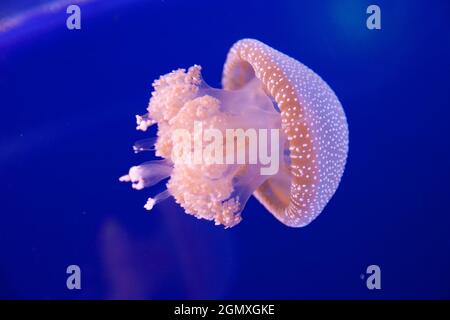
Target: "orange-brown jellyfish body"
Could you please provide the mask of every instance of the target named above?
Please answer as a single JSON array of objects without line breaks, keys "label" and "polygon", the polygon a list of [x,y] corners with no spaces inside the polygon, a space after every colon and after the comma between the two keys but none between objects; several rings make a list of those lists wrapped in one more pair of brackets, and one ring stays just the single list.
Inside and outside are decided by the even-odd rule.
[{"label": "orange-brown jellyfish body", "polygon": [[[165,159],[133,167],[119,180],[132,182],[134,188],[139,189],[152,185],[168,177],[167,190],[148,201],[145,207],[150,210],[157,202],[171,196],[190,214],[231,228],[241,221],[241,213],[248,199],[253,194],[280,222],[292,227],[306,226],[320,214],[337,189],[344,170],[348,149],[348,130],[346,118],[340,102],[330,87],[314,72],[296,60],[256,40],[244,39],[234,44],[228,54],[223,73],[223,90],[210,88],[202,80],[199,66],[193,66],[187,71],[180,69],[163,76],[153,83],[154,90],[145,116],[137,116],[138,129],[145,131],[151,125],[158,124],[157,139],[143,140],[134,145],[135,151],[155,149],[156,155]],[[247,140],[234,148],[228,149],[230,142],[223,140],[228,129],[238,129],[247,132],[257,128],[260,136],[268,130],[281,130],[275,140],[265,141],[257,147],[271,150],[271,155],[280,161],[278,171],[263,175],[264,165],[261,161],[247,162],[210,161],[218,154],[208,149],[213,143],[197,146],[204,139],[203,131],[198,130],[199,123],[219,135],[217,139],[225,154],[231,150],[233,160],[240,147],[245,149],[245,160],[255,156],[248,148],[252,136],[246,136]],[[174,156],[185,147],[195,154],[199,149],[202,154],[202,161],[181,161]],[[193,137],[193,145],[178,135],[174,138],[174,132],[183,132]]]}]

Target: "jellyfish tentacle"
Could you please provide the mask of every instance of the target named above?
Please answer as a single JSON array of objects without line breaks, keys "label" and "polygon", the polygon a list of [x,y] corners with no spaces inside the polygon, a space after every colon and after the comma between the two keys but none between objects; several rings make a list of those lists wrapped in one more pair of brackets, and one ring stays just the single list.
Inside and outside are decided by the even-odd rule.
[{"label": "jellyfish tentacle", "polygon": [[149,197],[145,205],[144,206],[145,209],[149,211],[152,210],[155,205],[163,201],[171,196],[170,192],[166,189],[165,190],[157,194],[157,195],[153,197]]},{"label": "jellyfish tentacle", "polygon": [[157,137],[152,137],[150,138],[144,139],[136,141],[134,145],[133,144],[133,149],[135,153],[139,153],[145,151],[155,151],[155,145],[157,141]]},{"label": "jellyfish tentacle", "polygon": [[172,166],[170,162],[166,160],[156,160],[154,161],[149,161],[137,166],[134,166],[129,169],[129,173],[119,178],[119,181],[124,182],[131,182],[134,189],[139,190],[156,184],[164,179],[169,177],[172,171]]},{"label": "jellyfish tentacle", "polygon": [[136,123],[137,125],[136,129],[141,131],[145,131],[151,126],[157,123],[156,122],[156,121],[150,117],[148,113],[141,116],[140,115],[136,115]]}]

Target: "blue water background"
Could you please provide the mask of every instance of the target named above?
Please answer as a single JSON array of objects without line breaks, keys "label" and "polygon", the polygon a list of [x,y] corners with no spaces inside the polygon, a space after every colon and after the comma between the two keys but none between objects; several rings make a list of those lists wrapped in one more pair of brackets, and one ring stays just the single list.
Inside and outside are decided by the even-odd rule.
[{"label": "blue water background", "polygon": [[[388,299],[399,298],[450,298],[450,129],[450,43],[448,18],[450,7],[449,1],[376,1],[382,11],[382,30],[368,30],[365,26],[369,1],[115,1],[110,5],[99,3],[82,3],[82,30],[70,32],[65,26],[65,7],[45,19],[36,18],[0,39],[0,298],[49,298],[142,298],[157,299],[170,298],[258,298],[301,299],[324,298]],[[240,225],[229,230],[189,216],[170,199],[148,213],[142,207],[147,197],[156,193],[161,187],[138,192],[117,180],[131,165],[150,160],[150,154],[133,154],[131,144],[147,135],[135,130],[134,115],[144,113],[150,96],[152,80],[171,70],[196,64],[202,65],[204,78],[210,85],[219,87],[222,69],[228,49],[235,41],[249,37],[258,39],[306,64],[325,79],[340,99],[347,115],[350,133],[350,150],[346,170],[338,190],[319,218],[306,228],[293,229],[280,224],[253,197],[249,200]],[[366,266],[378,264],[382,272],[382,290],[367,290],[364,279]],[[66,287],[66,266],[78,264],[82,271],[82,290],[69,291]],[[14,11],[14,2],[2,1],[5,16],[19,14],[30,2]]]}]

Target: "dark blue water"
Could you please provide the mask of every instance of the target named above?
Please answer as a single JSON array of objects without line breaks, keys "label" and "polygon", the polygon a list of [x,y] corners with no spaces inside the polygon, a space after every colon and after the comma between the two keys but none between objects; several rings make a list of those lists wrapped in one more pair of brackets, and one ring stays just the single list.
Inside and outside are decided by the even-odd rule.
[{"label": "dark blue water", "polygon": [[[67,31],[65,8],[44,19],[0,39],[0,252],[0,298],[366,298],[450,298],[450,136],[449,132],[450,106],[450,49],[448,17],[450,6],[447,1],[376,1],[382,12],[382,30],[368,30],[365,26],[369,1],[224,1],[135,1],[107,6],[101,3],[82,5],[82,30]],[[241,225],[228,230],[187,215],[170,199],[148,213],[142,207],[147,197],[156,193],[160,187],[138,192],[117,180],[130,166],[150,159],[148,154],[133,155],[131,144],[146,135],[135,131],[134,116],[145,112],[154,79],[176,68],[201,64],[206,82],[219,87],[222,69],[228,49],[235,41],[248,37],[256,38],[308,65],[328,82],[342,102],[349,122],[350,150],[346,170],[337,192],[318,219],[304,229],[293,229],[280,224],[253,198],[248,202]],[[382,290],[368,290],[362,276],[370,264],[380,265]],[[82,290],[66,289],[66,266],[78,264],[82,271]]]}]

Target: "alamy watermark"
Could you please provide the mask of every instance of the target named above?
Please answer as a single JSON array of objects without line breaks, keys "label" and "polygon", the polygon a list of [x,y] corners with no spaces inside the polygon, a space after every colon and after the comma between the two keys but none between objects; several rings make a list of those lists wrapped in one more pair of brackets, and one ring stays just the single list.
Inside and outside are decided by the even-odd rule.
[{"label": "alamy watermark", "polygon": [[66,18],[66,27],[70,30],[80,30],[81,28],[81,10],[79,6],[77,5],[69,5],[66,10],[66,13],[70,15]]},{"label": "alamy watermark", "polygon": [[367,18],[366,23],[366,25],[369,30],[380,30],[381,28],[381,10],[379,6],[377,5],[371,5],[367,7],[366,13],[371,15]]},{"label": "alamy watermark", "polygon": [[225,134],[220,130],[216,128],[203,128],[203,123],[200,121],[194,121],[194,127],[193,134],[187,129],[179,128],[174,130],[171,137],[173,146],[172,153],[172,160],[174,163],[191,164],[260,164],[260,175],[273,175],[278,173],[280,157],[280,136],[279,129],[257,129],[251,128],[245,129],[239,128],[229,129],[225,129]]},{"label": "alamy watermark", "polygon": [[369,265],[366,269],[366,274],[361,274],[361,279],[363,280],[365,279],[367,289],[372,290],[380,290],[381,288],[381,270],[380,266],[376,265]]},{"label": "alamy watermark", "polygon": [[66,286],[69,290],[73,290],[75,289],[80,290],[81,288],[81,270],[79,266],[77,265],[69,265],[66,269],[66,273],[69,274],[66,281]]}]

